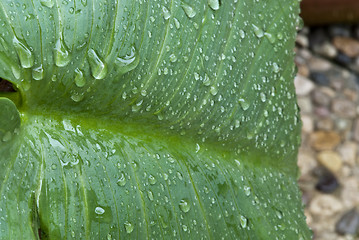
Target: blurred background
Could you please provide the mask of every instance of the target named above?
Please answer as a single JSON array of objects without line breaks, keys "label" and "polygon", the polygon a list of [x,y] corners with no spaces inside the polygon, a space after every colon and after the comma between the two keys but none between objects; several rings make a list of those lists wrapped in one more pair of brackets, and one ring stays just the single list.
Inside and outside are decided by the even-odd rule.
[{"label": "blurred background", "polygon": [[301,172],[299,184],[303,194],[303,201],[308,224],[313,231],[315,240],[332,240],[359,239],[359,79],[359,0],[302,0],[301,9],[304,26],[299,32],[296,43],[296,56],[295,60],[298,68],[298,73],[295,79],[296,90],[303,124],[302,133],[302,145],[299,151],[298,162]]}]

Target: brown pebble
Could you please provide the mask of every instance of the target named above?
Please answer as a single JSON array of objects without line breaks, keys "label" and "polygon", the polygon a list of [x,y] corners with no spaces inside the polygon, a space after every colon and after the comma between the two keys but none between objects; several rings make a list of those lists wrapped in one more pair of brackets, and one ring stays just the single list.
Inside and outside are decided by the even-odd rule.
[{"label": "brown pebble", "polygon": [[322,151],[317,155],[317,159],[319,163],[329,170],[334,173],[339,171],[341,169],[342,165],[342,160],[339,154],[333,151]]},{"label": "brown pebble", "polygon": [[357,150],[358,148],[356,143],[351,141],[347,141],[338,147],[338,151],[342,158],[344,162],[345,163],[353,167],[355,166],[355,164],[357,156]]},{"label": "brown pebble", "polygon": [[313,132],[314,127],[313,118],[311,116],[304,114],[301,115],[302,125],[302,131],[305,133],[309,133]]},{"label": "brown pebble", "polygon": [[323,88],[316,88],[318,89],[314,89],[312,93],[312,98],[315,104],[322,106],[329,106],[331,101],[331,96],[324,91]]},{"label": "brown pebble", "polygon": [[346,37],[338,37],[340,36],[333,38],[333,42],[334,46],[345,54],[350,57],[354,57],[359,56],[359,41],[356,40],[352,38]]},{"label": "brown pebble", "polygon": [[314,215],[327,216],[325,217],[331,216],[336,213],[340,211],[343,207],[341,203],[336,197],[329,195],[317,195],[311,202],[309,207],[309,211]]},{"label": "brown pebble", "polygon": [[333,149],[340,143],[341,139],[340,135],[337,133],[333,131],[316,131],[310,136],[310,140],[314,149],[319,151],[326,150],[331,150]]},{"label": "brown pebble", "polygon": [[334,123],[332,119],[328,117],[329,118],[324,118],[320,119],[316,122],[316,126],[319,130],[323,130],[328,131],[332,130],[334,126]]},{"label": "brown pebble", "polygon": [[354,118],[356,115],[356,108],[355,104],[351,101],[346,99],[334,99],[332,105],[332,110],[338,117],[345,118]]}]

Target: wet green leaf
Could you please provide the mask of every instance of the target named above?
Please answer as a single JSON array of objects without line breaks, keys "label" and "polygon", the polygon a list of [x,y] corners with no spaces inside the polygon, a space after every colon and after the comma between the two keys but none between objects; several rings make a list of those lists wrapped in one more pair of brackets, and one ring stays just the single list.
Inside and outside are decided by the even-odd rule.
[{"label": "wet green leaf", "polygon": [[[296,160],[301,126],[294,91],[293,79],[295,74],[293,52],[299,5],[298,0],[256,1],[250,0],[236,1],[203,0],[199,1],[99,0],[56,0],[18,1],[2,0],[0,4],[0,77],[13,83],[18,92],[15,98],[0,92],[0,239],[310,239],[310,233],[306,225],[296,180],[297,173]],[[15,100],[15,104],[5,97]]]}]

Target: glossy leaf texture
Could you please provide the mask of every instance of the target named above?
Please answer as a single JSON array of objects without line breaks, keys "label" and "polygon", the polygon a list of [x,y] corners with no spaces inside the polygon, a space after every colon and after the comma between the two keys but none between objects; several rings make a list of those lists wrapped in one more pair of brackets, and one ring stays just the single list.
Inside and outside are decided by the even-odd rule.
[{"label": "glossy leaf texture", "polygon": [[306,225],[296,180],[297,172],[296,160],[301,125],[294,90],[293,80],[295,73],[293,54],[296,27],[300,25],[298,0],[200,0],[196,1],[176,0],[70,0],[58,1],[54,0],[18,1],[2,0],[0,4],[0,77],[14,83],[18,96],[0,93],[0,239],[310,239],[311,234]]}]

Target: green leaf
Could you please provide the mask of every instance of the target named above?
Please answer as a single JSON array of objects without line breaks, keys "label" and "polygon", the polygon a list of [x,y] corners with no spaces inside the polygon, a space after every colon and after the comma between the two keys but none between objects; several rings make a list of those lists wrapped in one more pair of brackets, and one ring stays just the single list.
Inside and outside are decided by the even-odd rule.
[{"label": "green leaf", "polygon": [[180,1],[119,0],[115,1],[71,0],[9,1],[0,1],[0,77],[13,83],[18,92],[15,98],[0,92],[0,168],[0,239],[275,239],[310,239],[311,235],[306,225],[296,180],[297,172],[296,160],[301,126],[294,91],[293,79],[295,72],[293,53],[295,29],[298,24],[299,1],[295,0],[260,1],[244,0],[218,1],[214,0]]}]

